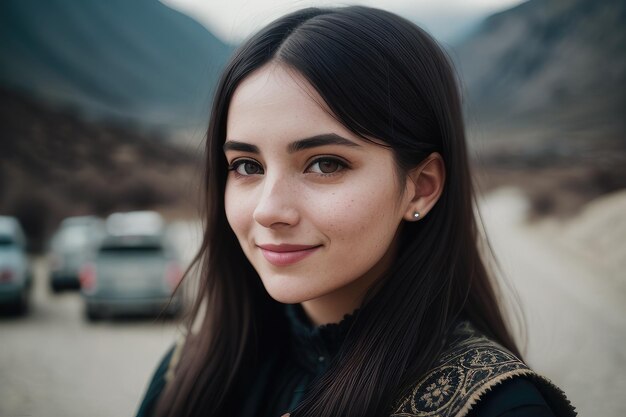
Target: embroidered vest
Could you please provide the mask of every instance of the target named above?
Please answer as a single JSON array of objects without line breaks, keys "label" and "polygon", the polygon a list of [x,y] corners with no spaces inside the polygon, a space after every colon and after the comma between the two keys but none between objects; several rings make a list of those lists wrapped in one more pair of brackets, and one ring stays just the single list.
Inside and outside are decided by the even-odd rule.
[{"label": "embroidered vest", "polygon": [[485,394],[496,386],[509,379],[522,376],[533,380],[535,384],[557,416],[576,416],[574,409],[561,390],[547,379],[535,373],[514,355],[503,347],[481,334],[468,322],[461,322],[454,330],[436,364],[414,387],[410,394],[400,400],[394,408],[391,417],[465,417]]}]

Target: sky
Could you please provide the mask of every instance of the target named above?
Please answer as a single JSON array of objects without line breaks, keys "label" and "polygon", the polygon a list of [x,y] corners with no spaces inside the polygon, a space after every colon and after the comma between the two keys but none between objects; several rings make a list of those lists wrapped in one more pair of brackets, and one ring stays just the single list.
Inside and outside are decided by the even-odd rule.
[{"label": "sky", "polygon": [[459,39],[483,19],[489,15],[512,7],[523,2],[522,0],[389,0],[383,2],[379,0],[342,1],[342,2],[323,0],[312,1],[308,0],[193,0],[160,0],[165,4],[193,17],[224,41],[235,44],[279,16],[304,7],[315,6],[336,6],[356,4],[382,8],[412,20],[434,35],[439,41],[452,43]]}]

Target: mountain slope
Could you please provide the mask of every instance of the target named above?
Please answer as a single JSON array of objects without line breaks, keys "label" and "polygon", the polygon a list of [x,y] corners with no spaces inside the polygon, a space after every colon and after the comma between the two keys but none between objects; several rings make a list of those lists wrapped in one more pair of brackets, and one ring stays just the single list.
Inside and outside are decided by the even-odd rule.
[{"label": "mountain slope", "polygon": [[476,32],[454,49],[466,91],[469,117],[480,120],[482,124],[499,132],[532,125],[534,131],[541,130],[543,138],[565,137],[569,135],[580,137],[624,141],[626,130],[623,112],[626,107],[626,53],[626,2],[619,0],[553,0],[531,0],[516,7],[489,17]]},{"label": "mountain slope", "polygon": [[153,0],[110,0],[105,2],[96,0],[48,0],[44,2],[8,0],[0,2],[0,84],[27,93],[36,99],[75,110],[88,117],[134,124],[140,127],[178,129],[203,123],[207,115],[211,89],[232,48],[215,37],[196,21]]}]

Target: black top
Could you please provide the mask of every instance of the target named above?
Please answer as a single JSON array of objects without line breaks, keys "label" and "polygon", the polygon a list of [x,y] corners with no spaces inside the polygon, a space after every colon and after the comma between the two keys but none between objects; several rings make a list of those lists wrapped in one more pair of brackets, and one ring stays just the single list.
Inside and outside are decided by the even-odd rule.
[{"label": "black top", "polygon": [[[313,380],[325,372],[329,362],[337,353],[354,319],[354,314],[346,315],[339,323],[313,327],[300,305],[286,305],[286,312],[290,322],[292,336],[289,346],[272,360],[264,365],[242,402],[240,417],[278,417],[293,410],[300,401],[305,390]],[[468,417],[555,417],[542,395],[531,380],[520,377],[503,382],[484,396],[481,400],[470,412]],[[164,377],[173,351],[173,347],[165,356],[155,373],[138,412],[137,417],[147,417],[152,415],[154,406],[165,385]]]}]

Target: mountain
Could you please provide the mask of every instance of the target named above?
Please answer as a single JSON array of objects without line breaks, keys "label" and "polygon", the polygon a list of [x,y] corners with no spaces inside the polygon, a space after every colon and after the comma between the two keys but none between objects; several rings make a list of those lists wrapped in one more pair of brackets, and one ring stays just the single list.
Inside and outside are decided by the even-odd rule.
[{"label": "mountain", "polygon": [[168,131],[198,126],[206,122],[212,86],[233,48],[217,38],[195,20],[154,0],[77,0],[2,0],[0,6],[0,85],[56,107],[72,111],[90,119],[128,125],[143,128]]},{"label": "mountain", "polygon": [[[626,3],[622,0],[531,0],[505,11],[488,17],[473,34],[454,47],[452,54],[460,71],[464,89],[469,125],[478,124],[479,135],[506,142],[513,146],[523,147],[522,142],[545,146],[548,142],[567,153],[575,142],[588,146],[590,140],[624,149],[626,144],[626,87]],[[513,137],[519,143],[513,144]]]}]

